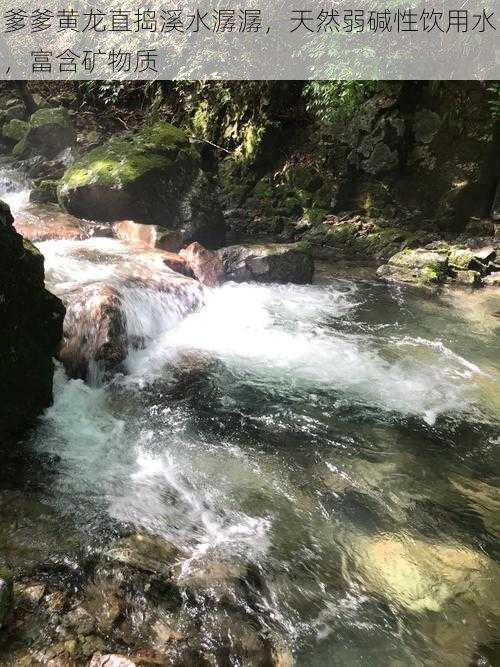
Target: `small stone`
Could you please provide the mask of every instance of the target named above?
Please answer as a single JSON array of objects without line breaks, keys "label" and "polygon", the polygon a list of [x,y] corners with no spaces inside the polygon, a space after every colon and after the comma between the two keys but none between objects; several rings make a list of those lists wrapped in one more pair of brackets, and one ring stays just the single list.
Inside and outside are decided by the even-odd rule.
[{"label": "small stone", "polygon": [[29,585],[19,585],[19,587],[15,587],[16,592],[19,592],[20,595],[28,598],[31,602],[35,604],[39,603],[43,596],[45,592],[45,584],[31,584]]},{"label": "small stone", "polygon": [[153,631],[160,643],[168,643],[181,641],[185,638],[183,634],[175,630],[170,626],[159,619],[153,626]]},{"label": "small stone", "polygon": [[66,594],[60,591],[55,591],[45,597],[45,602],[49,610],[54,613],[59,612],[63,609],[66,601]]},{"label": "small stone", "polygon": [[479,286],[482,284],[481,274],[477,271],[471,270],[456,270],[455,280],[456,282],[464,285]]},{"label": "small stone", "polygon": [[170,574],[171,567],[181,556],[180,550],[173,544],[159,537],[136,533],[120,540],[109,549],[106,554],[109,559],[119,563],[148,572],[160,574]]},{"label": "small stone", "polygon": [[[101,652],[105,650],[105,643],[100,637],[93,635],[81,639],[81,650],[84,656],[91,656],[97,652]],[[107,667],[110,667],[108,663],[102,662],[104,663],[96,663],[99,665],[105,665],[105,663]]]}]

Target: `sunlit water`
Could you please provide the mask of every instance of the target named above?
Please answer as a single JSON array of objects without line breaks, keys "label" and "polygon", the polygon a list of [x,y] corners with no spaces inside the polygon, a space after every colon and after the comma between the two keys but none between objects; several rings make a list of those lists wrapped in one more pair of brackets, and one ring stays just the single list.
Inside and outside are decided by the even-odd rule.
[{"label": "sunlit water", "polygon": [[[79,380],[67,380],[61,367],[56,372],[54,406],[47,411],[29,444],[43,465],[33,481],[32,466],[21,466],[19,488],[29,485],[31,497],[47,509],[37,521],[40,557],[106,544],[113,527],[124,522],[173,540],[187,549],[186,573],[204,557],[254,563],[262,572],[268,592],[262,602],[263,623],[275,625],[293,648],[298,665],[371,665],[468,664],[479,645],[493,643],[498,585],[495,504],[499,502],[498,479],[499,360],[498,305],[485,292],[470,306],[468,293],[427,296],[372,280],[324,271],[313,286],[230,284],[205,292],[206,307],[175,324],[157,303],[159,297],[135,295],[127,317],[141,323],[149,338],[144,350],[130,350],[125,372],[103,386],[89,386]],[[485,588],[492,592],[471,601],[464,592],[446,606],[439,606],[428,592],[416,599],[395,583],[391,588],[376,556],[380,547],[388,551],[387,567],[410,577],[390,546],[404,544],[411,560],[415,543],[434,549],[449,546],[455,554],[479,553],[486,559]],[[55,291],[111,278],[123,263],[134,261],[132,249],[114,240],[96,239],[83,242],[50,241],[38,245],[45,256],[48,286]],[[21,532],[5,530],[7,542],[27,560],[32,556]]]}]

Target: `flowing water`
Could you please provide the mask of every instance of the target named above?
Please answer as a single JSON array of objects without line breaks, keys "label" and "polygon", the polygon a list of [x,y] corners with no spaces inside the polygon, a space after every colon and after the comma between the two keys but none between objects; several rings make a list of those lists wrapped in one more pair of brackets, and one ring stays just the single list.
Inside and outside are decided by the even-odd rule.
[{"label": "flowing water", "polygon": [[[498,292],[444,292],[436,296],[378,282],[370,270],[322,266],[313,286],[230,284],[206,291],[204,308],[178,322],[159,296],[137,292],[127,303],[127,319],[148,335],[145,348],[130,350],[124,371],[104,384],[67,379],[62,368],[56,370],[54,404],[0,478],[3,516],[0,537],[13,563],[32,564],[57,554],[70,560],[83,549],[99,550],[121,524],[166,538],[186,549],[181,571],[188,573],[204,562],[253,563],[266,587],[256,613],[262,626],[280,635],[293,652],[297,665],[469,665],[476,654],[498,643],[500,573],[498,568],[499,490],[500,345]],[[45,257],[48,287],[57,293],[67,287],[108,279],[124,261],[133,261],[134,249],[113,239],[96,238],[85,241],[47,241],[38,245]],[[4,196],[16,211],[26,205],[26,194],[13,191]]]}]

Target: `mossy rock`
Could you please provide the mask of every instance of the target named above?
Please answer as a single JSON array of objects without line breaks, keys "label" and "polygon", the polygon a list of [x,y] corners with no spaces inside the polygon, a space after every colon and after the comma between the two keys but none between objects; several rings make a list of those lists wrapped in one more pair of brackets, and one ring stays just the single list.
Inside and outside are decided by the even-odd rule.
[{"label": "mossy rock", "polygon": [[62,321],[65,313],[62,303],[45,289],[43,257],[35,247],[15,231],[12,225],[13,219],[8,206],[0,201],[0,292],[2,296],[0,303],[0,316],[4,325],[0,332],[0,401],[3,407],[0,416],[0,441],[7,435],[27,428],[35,417],[50,404],[52,399],[53,359],[62,336]]},{"label": "mossy rock", "polygon": [[448,260],[449,264],[455,269],[465,271],[469,269],[474,265],[475,261],[474,253],[469,249],[452,246],[449,251]]},{"label": "mossy rock", "polygon": [[[183,131],[167,123],[159,122],[130,137],[115,137],[85,155],[65,172],[58,189],[58,195],[61,205],[77,217],[109,222],[128,220],[183,230],[189,241],[197,240],[212,247],[221,243],[224,236],[222,218],[216,200],[217,190],[212,183],[210,189],[201,177],[200,158]],[[211,215],[207,209],[207,203],[210,199]]]},{"label": "mossy rock", "polygon": [[28,130],[16,145],[13,151],[14,155],[19,158],[26,158],[36,155],[41,155],[49,159],[53,159],[64,150],[75,145],[76,137],[70,117],[66,109],[62,108],[43,108],[35,112],[30,118]]},{"label": "mossy rock", "polygon": [[16,144],[21,141],[25,137],[29,130],[29,124],[25,121],[16,119],[12,119],[3,126],[2,133],[3,136],[8,139],[15,142]]},{"label": "mossy rock", "polygon": [[407,248],[397,253],[389,259],[388,264],[378,268],[378,275],[387,280],[395,282],[405,282],[423,286],[438,284],[444,282],[447,276],[448,264],[448,257],[446,253],[422,248],[412,249]]}]

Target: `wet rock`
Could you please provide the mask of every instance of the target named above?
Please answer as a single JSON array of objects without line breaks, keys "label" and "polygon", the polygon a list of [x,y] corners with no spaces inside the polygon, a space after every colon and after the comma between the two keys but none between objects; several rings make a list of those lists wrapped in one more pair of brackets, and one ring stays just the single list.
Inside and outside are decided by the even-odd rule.
[{"label": "wet rock", "polygon": [[361,580],[366,587],[392,602],[415,612],[433,611],[440,612],[445,605],[454,601],[466,599],[494,610],[496,605],[496,597],[500,583],[498,566],[482,554],[462,545],[426,542],[403,535],[384,535],[380,537],[361,539],[354,544],[355,560]]},{"label": "wet rock", "polygon": [[310,255],[305,250],[302,244],[264,244],[260,245],[237,245],[223,248],[217,252],[223,263],[226,279],[238,282],[250,281],[306,284],[312,282],[314,270],[314,262]]},{"label": "wet rock", "polygon": [[41,155],[49,159],[53,159],[64,150],[75,145],[76,137],[69,114],[65,108],[41,108],[30,117],[28,130],[25,135],[16,145],[13,150],[13,154],[20,159],[24,159],[32,155]]},{"label": "wet rock", "polygon": [[83,638],[80,643],[83,656],[87,657],[93,656],[97,652],[102,652],[106,649],[106,645],[103,639],[96,635],[90,635]]},{"label": "wet rock", "polygon": [[157,574],[170,575],[173,566],[184,554],[173,544],[157,536],[136,533],[128,537],[123,538],[106,551],[105,555],[110,560],[137,569],[147,572]]},{"label": "wet rock", "polygon": [[97,623],[98,630],[105,635],[109,634],[115,625],[122,611],[122,600],[117,582],[99,582],[87,586],[85,593],[85,598],[84,605],[91,618],[95,618]]},{"label": "wet rock", "polygon": [[63,299],[67,306],[66,316],[64,321],[63,340],[58,356],[69,376],[73,378],[87,378],[90,372],[100,365],[107,370],[112,370],[125,360],[127,353],[127,345],[126,322],[119,293],[111,287],[98,284],[76,289],[63,295]]},{"label": "wet rock", "polygon": [[45,584],[21,584],[15,587],[15,593],[29,600],[33,604],[38,604],[42,599],[45,593]]},{"label": "wet rock", "polygon": [[[58,355],[70,377],[85,378],[94,373],[115,371],[126,358],[129,347],[139,348],[145,344],[148,334],[144,323],[127,317],[127,300],[132,292],[132,298],[140,298],[141,293],[155,296],[165,330],[196,309],[203,303],[203,290],[197,282],[167,269],[156,271],[154,263],[149,267],[134,266],[129,270],[124,263],[123,271],[108,283],[96,283],[66,291],[60,296],[68,307],[64,324],[64,336]],[[146,253],[145,261],[161,260],[161,253],[153,253],[150,259]]]},{"label": "wet rock", "polygon": [[91,224],[85,224],[80,220],[62,211],[58,208],[50,206],[33,206],[26,209],[18,215],[14,224],[16,231],[31,242],[40,242],[48,240],[82,240],[90,237],[95,226]]},{"label": "wet rock", "polygon": [[181,641],[185,639],[185,637],[182,633],[175,630],[168,624],[158,619],[154,624],[152,628],[154,634],[159,644],[168,644]]},{"label": "wet rock", "polygon": [[0,401],[2,408],[0,419],[0,438],[6,433],[27,427],[32,419],[52,402],[53,357],[61,338],[64,309],[61,302],[45,289],[43,257],[33,245],[17,233],[13,226],[13,218],[7,205],[0,201],[0,292],[2,296],[0,303],[0,317],[3,324],[0,334]]},{"label": "wet rock", "polygon": [[476,513],[480,515],[486,527],[496,538],[500,539],[500,490],[494,484],[489,484],[485,481],[474,479],[468,479],[459,475],[454,475],[450,480],[451,484],[465,497],[468,503]]},{"label": "wet rock", "polygon": [[172,231],[158,225],[136,223],[132,221],[127,220],[115,223],[112,227],[115,237],[119,239],[133,244],[150,248],[156,248],[171,252],[177,253],[182,247],[183,243],[183,236],[181,231]]},{"label": "wet rock", "polygon": [[216,286],[222,282],[225,273],[223,264],[218,254],[203,247],[200,243],[194,242],[184,249],[180,251],[179,255],[185,262],[196,278],[204,285],[210,287]]},{"label": "wet rock", "polygon": [[423,285],[443,282],[446,278],[448,262],[447,253],[420,248],[414,250],[406,249],[391,257],[387,265],[383,265],[377,270],[377,274],[381,277],[386,280],[397,282],[404,282]]},{"label": "wet rock", "polygon": [[158,225],[181,233],[184,244],[197,240],[210,247],[221,245],[224,237],[224,225],[220,208],[215,200],[217,192],[201,169],[200,157],[183,131],[167,123],[157,123],[128,138],[116,137],[86,154],[66,172],[60,184],[58,193],[61,204],[70,212],[80,217],[107,222],[130,220],[141,223]]},{"label": "wet rock", "polygon": [[165,251],[162,256],[163,256],[163,262],[167,267],[176,272],[189,277],[194,277],[192,272],[187,263],[185,259],[178,254],[170,252]]},{"label": "wet rock", "polygon": [[10,610],[13,596],[13,574],[7,569],[0,566],[0,628],[2,627]]},{"label": "wet rock", "polygon": [[95,630],[95,620],[89,612],[81,606],[79,606],[67,613],[63,619],[63,625],[67,627],[71,627],[77,634],[82,636],[89,635]]}]

